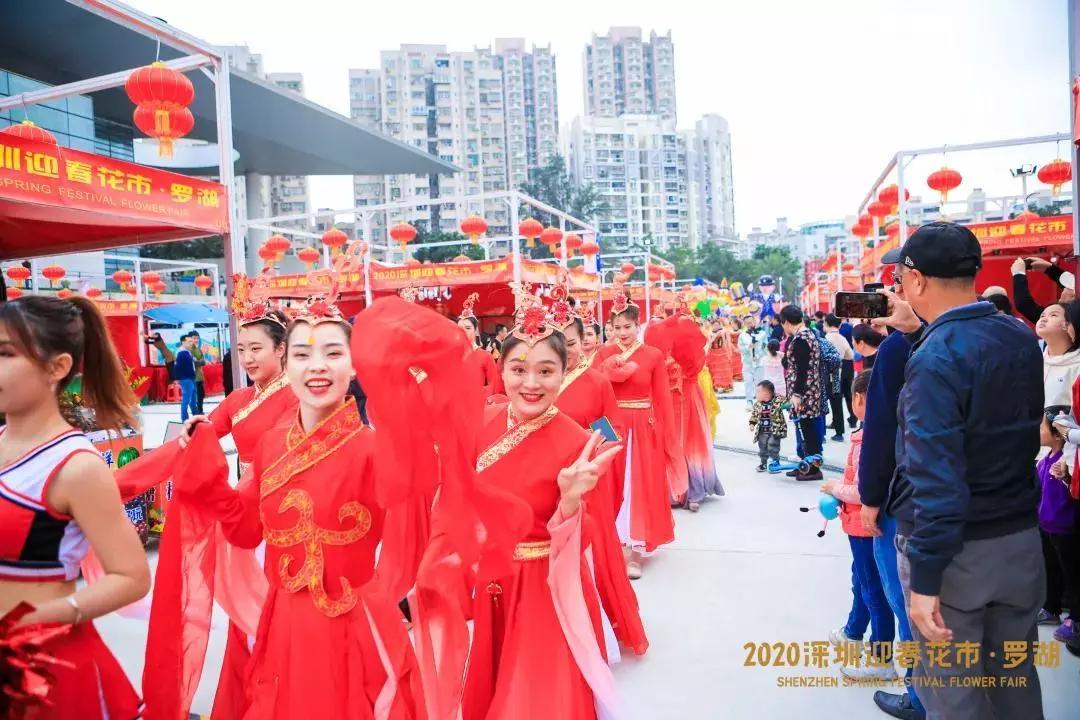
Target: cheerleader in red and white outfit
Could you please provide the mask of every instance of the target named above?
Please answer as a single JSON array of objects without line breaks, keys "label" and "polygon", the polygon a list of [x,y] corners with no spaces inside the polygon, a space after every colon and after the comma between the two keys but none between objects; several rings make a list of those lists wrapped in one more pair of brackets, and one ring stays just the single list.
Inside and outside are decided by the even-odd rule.
[{"label": "cheerleader in red and white outfit", "polygon": [[[60,633],[46,643],[41,652],[61,662],[44,667],[53,678],[39,708],[9,707],[8,686],[0,705],[5,717],[32,717],[43,720],[98,720],[140,717],[141,702],[124,673],[95,630],[91,621],[138,600],[150,590],[147,560],[108,467],[85,434],[71,426],[61,413],[57,397],[81,368],[82,393],[101,427],[118,430],[133,421],[130,411],[136,404],[101,316],[93,302],[78,297],[68,300],[33,295],[0,305],[0,410],[7,418],[0,432],[0,615],[17,618],[22,630],[42,623]],[[104,567],[104,577],[77,591],[79,564],[91,547]]]}]

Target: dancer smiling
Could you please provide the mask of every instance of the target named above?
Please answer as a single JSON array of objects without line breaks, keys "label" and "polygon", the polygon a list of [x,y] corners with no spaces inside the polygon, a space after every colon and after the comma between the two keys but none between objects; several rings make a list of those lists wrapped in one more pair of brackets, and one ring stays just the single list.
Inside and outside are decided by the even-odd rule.
[{"label": "dancer smiling", "polygon": [[671,511],[669,487],[665,474],[667,464],[682,460],[673,422],[668,376],[663,355],[658,349],[643,345],[638,339],[639,310],[619,288],[613,304],[611,316],[615,342],[602,348],[596,359],[599,368],[611,380],[627,431],[627,456],[623,481],[623,502],[616,519],[621,541],[632,550],[627,567],[630,579],[640,578],[642,573],[642,554],[674,540],[674,523]]}]

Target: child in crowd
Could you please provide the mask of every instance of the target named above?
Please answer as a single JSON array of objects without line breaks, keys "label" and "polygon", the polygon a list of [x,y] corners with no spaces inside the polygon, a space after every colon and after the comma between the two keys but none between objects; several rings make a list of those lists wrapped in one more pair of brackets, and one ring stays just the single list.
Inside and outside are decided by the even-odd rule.
[{"label": "child in crowd", "polygon": [[782,405],[783,399],[777,395],[774,383],[766,379],[756,385],[756,398],[752,408],[750,419],[751,429],[758,444],[760,461],[757,472],[765,472],[770,460],[779,462],[781,441],[787,434],[787,427]]},{"label": "child in crowd", "polygon": [[[858,489],[858,469],[863,433],[860,428],[851,434],[851,445],[842,481],[828,481],[821,488],[821,492],[830,494],[842,502],[841,520],[844,531],[848,534],[853,559],[852,568],[852,585],[853,601],[847,622],[843,627],[830,632],[829,639],[836,646],[849,642],[861,642],[868,625],[871,627],[870,647],[878,662],[841,665],[841,672],[848,677],[857,678],[892,679],[897,677],[891,658],[895,629],[895,618],[887,600],[874,556],[873,538],[864,528],[861,521],[861,502]],[[863,370],[854,380],[852,386],[852,411],[860,423],[864,418],[871,371]]]},{"label": "child in crowd", "polygon": [[784,398],[786,395],[786,385],[780,350],[780,342],[774,339],[769,340],[766,347],[767,351],[763,361],[764,375],[763,379],[768,380],[774,385],[777,397]]},{"label": "child in crowd", "polygon": [[[1069,487],[1070,475],[1062,459],[1066,441],[1060,430],[1052,425],[1052,419],[1063,413],[1069,414],[1069,406],[1053,406],[1047,408],[1040,430],[1041,444],[1050,448],[1050,453],[1038,462],[1037,471],[1041,484],[1042,495],[1039,507],[1039,524],[1042,537],[1047,579],[1046,600],[1038,616],[1038,624],[1062,625],[1054,632],[1054,637],[1063,643],[1080,636],[1080,628],[1075,620],[1080,616],[1080,537],[1077,533],[1078,509],[1080,502],[1071,497]],[[1061,614],[1064,607],[1070,608],[1070,618],[1061,623]]]}]

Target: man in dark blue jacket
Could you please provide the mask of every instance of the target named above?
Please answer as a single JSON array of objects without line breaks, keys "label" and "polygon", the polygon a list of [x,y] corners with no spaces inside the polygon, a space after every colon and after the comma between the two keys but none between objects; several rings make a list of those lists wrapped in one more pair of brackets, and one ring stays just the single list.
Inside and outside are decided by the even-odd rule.
[{"label": "man in dark blue jacket", "polygon": [[[897,277],[910,308],[893,298],[889,325],[915,332],[900,399],[895,475],[888,494],[887,512],[896,518],[899,572],[907,597],[914,638],[924,644],[915,672],[921,700],[931,718],[1042,718],[1041,690],[1034,664],[1037,613],[1045,597],[1045,577],[1037,524],[1038,486],[1034,470],[1043,405],[1042,360],[1036,339],[1030,329],[998,313],[992,303],[978,302],[973,281],[982,264],[980,244],[968,228],[949,223],[933,223],[919,229],[900,250],[887,254],[882,262],[897,264]],[[928,642],[951,643],[955,654],[944,662],[930,660]],[[960,656],[959,643],[971,643],[979,657]],[[995,677],[994,689],[965,679]],[[920,329],[912,311],[930,324]],[[1017,653],[1016,642],[1025,643],[1025,653]]]}]

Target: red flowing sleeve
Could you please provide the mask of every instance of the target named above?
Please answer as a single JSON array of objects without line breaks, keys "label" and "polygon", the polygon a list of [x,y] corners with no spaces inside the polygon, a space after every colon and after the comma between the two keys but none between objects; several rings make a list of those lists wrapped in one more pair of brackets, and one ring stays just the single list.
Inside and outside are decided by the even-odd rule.
[{"label": "red flowing sleeve", "polygon": [[231,540],[252,548],[262,539],[257,509],[257,486],[250,476],[240,491],[229,488],[227,463],[213,428],[201,424],[196,429],[186,450],[180,451],[176,444],[166,445],[147,456],[149,470],[172,476],[174,492],[160,545],[151,610],[143,683],[147,720],[170,720],[187,715],[200,678],[207,647],[211,613],[213,608],[220,530]]},{"label": "red flowing sleeve", "polygon": [[238,392],[244,392],[240,390],[232,393],[225,397],[223,401],[208,415],[208,419],[213,426],[218,437],[224,437],[232,432],[232,422],[234,399]]},{"label": "red flowing sleeve", "polygon": [[667,369],[663,358],[658,352],[658,360],[654,363],[651,373],[652,398],[654,411],[667,458],[669,463],[685,462],[680,449],[681,441],[678,435],[678,429],[675,425],[670,386]]}]

